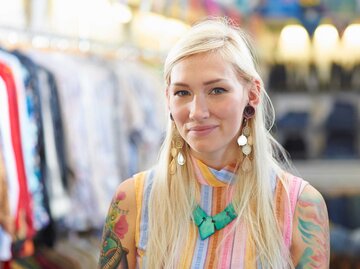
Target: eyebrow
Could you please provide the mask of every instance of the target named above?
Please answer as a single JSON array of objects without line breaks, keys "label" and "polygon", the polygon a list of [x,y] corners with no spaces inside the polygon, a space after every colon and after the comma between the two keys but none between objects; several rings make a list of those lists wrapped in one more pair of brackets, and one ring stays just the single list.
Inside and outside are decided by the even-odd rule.
[{"label": "eyebrow", "polygon": [[[219,78],[217,79],[216,79],[204,82],[203,85],[210,85],[218,82],[225,81],[228,79]],[[171,84],[173,86],[177,86],[188,87],[189,85],[185,83],[180,82],[176,82]]]}]

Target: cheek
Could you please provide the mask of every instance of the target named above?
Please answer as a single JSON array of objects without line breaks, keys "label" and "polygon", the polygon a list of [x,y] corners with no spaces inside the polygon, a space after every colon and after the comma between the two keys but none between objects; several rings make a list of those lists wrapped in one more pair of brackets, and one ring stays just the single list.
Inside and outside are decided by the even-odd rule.
[{"label": "cheek", "polygon": [[172,102],[169,107],[172,114],[175,122],[177,125],[180,124],[184,123],[188,117],[189,113],[188,109],[184,105],[174,104],[174,102]]},{"label": "cheek", "polygon": [[174,111],[172,114],[175,125],[179,128],[183,121],[183,117],[178,112]]},{"label": "cheek", "polygon": [[237,102],[233,102],[231,103],[227,103],[224,105],[220,107],[218,106],[216,110],[215,110],[218,117],[225,120],[228,119],[234,122],[234,124],[242,121],[243,110],[243,106],[241,103]]}]

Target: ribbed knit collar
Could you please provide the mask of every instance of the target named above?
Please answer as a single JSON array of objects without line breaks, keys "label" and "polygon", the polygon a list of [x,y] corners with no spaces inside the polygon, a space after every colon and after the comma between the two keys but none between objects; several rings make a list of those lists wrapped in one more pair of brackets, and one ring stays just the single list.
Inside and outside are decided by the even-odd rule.
[{"label": "ribbed knit collar", "polygon": [[231,179],[233,179],[235,175],[235,169],[236,165],[234,164],[230,164],[219,170],[210,167],[205,164],[201,161],[192,156],[191,156],[194,169],[194,171],[196,178],[200,184],[204,185],[208,185],[214,187],[224,187],[235,182]]}]

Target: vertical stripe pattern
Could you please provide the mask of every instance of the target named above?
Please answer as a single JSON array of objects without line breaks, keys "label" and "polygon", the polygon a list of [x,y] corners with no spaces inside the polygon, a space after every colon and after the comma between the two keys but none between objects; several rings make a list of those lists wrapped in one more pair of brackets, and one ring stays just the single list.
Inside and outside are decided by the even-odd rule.
[{"label": "vertical stripe pattern", "polygon": [[[178,268],[184,269],[189,268],[197,269],[204,268],[231,268],[242,269],[261,268],[260,263],[257,262],[254,244],[243,221],[239,221],[233,220],[230,224],[223,228],[204,240],[201,240],[197,227],[191,220],[189,224],[190,225],[188,238],[184,239],[184,248],[179,261]],[[214,215],[222,211],[231,201],[232,188],[231,181],[233,177],[234,166],[228,166],[221,170],[218,170],[208,167],[200,161],[193,158],[194,170],[195,177],[200,186],[200,197],[199,204],[204,211],[209,215]],[[273,172],[269,178],[274,194],[274,204],[276,215],[283,233],[285,245],[290,248],[292,225],[292,219],[300,190],[303,186],[305,181],[301,179],[285,173],[281,176],[282,181],[275,177]],[[154,177],[154,171],[150,170],[134,176],[135,180],[136,199],[137,209],[136,238],[136,245],[138,249],[137,268],[146,268],[146,248],[148,237],[148,203]]]}]

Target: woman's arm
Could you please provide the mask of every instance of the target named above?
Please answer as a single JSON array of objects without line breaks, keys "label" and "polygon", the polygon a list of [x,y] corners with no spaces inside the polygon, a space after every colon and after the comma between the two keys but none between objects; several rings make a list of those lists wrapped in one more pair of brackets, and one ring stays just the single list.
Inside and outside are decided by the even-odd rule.
[{"label": "woman's arm", "polygon": [[322,196],[315,188],[308,184],[304,189],[299,198],[295,211],[293,227],[293,238],[291,252],[296,269],[306,269],[317,268],[315,269],[329,268],[330,249],[329,236],[329,225],[327,209],[325,202]]},{"label": "woman's arm", "polygon": [[129,179],[121,183],[116,192],[111,203],[105,223],[103,233],[99,263],[99,269],[120,269],[135,268],[136,260],[135,232],[136,212],[135,190],[134,185],[134,179]]}]

